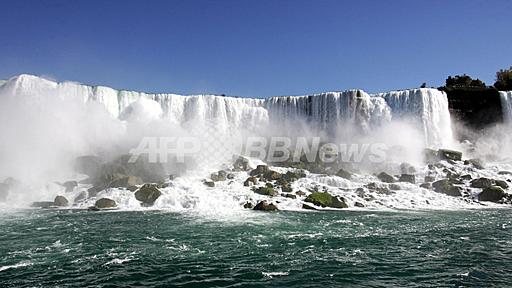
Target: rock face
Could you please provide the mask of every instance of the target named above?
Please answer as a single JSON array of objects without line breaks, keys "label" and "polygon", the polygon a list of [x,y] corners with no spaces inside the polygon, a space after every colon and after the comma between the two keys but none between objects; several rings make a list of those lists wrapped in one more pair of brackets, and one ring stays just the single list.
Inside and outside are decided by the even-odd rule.
[{"label": "rock face", "polygon": [[457,196],[462,196],[461,189],[460,187],[455,186],[451,183],[449,179],[443,179],[432,183],[432,184],[434,191],[445,194],[450,196],[459,197]]},{"label": "rock face", "polygon": [[259,187],[255,189],[254,192],[261,195],[270,196],[276,196],[280,194],[273,188],[269,187]]},{"label": "rock face", "polygon": [[56,196],[56,199],[55,197],[54,202],[55,206],[62,207],[68,206],[69,205],[69,201],[63,196]]},{"label": "rock face", "polygon": [[488,178],[483,177],[481,178],[475,179],[471,181],[471,187],[476,188],[486,188],[492,186],[494,183],[494,181]]},{"label": "rock face", "polygon": [[385,172],[381,172],[381,173],[377,175],[378,179],[383,182],[388,183],[392,183],[396,182],[396,179],[391,175]]},{"label": "rock face", "polygon": [[156,200],[160,197],[162,193],[161,192],[154,184],[144,184],[140,189],[135,192],[135,198],[142,203],[143,206],[152,206]]},{"label": "rock face", "polygon": [[479,200],[482,201],[498,202],[504,198],[505,198],[506,194],[502,188],[498,186],[492,186],[485,188],[478,196]]},{"label": "rock face", "polygon": [[115,201],[111,199],[107,198],[102,198],[96,201],[94,206],[97,208],[102,209],[111,208],[115,208],[117,205]]},{"label": "rock face", "polygon": [[496,89],[488,87],[443,87],[441,90],[447,93],[449,105],[450,113],[454,119],[456,119],[473,128],[479,129],[495,123],[503,121],[503,117],[501,103],[501,99],[499,93]]},{"label": "rock face", "polygon": [[402,182],[408,182],[414,184],[416,183],[415,179],[415,175],[409,174],[402,174],[400,177],[399,181]]},{"label": "rock face", "polygon": [[278,211],[279,209],[272,203],[266,203],[268,202],[264,200],[260,202],[253,208],[253,210],[266,211]]},{"label": "rock face", "polygon": [[317,206],[335,208],[348,208],[348,206],[342,198],[341,200],[334,196],[326,192],[313,192],[304,200]]}]

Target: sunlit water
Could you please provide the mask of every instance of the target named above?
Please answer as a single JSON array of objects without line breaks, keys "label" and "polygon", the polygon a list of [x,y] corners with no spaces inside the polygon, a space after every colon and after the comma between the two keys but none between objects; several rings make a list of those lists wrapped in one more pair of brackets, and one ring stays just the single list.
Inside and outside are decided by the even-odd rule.
[{"label": "sunlit water", "polygon": [[190,214],[179,214],[162,212],[95,212],[64,210],[33,210],[13,211],[0,214],[0,287],[152,286],[219,287],[279,287],[292,286],[315,287],[350,286],[452,286],[509,286],[512,269],[512,209],[491,210],[378,212],[370,211],[348,211],[315,213],[297,212],[262,213],[246,210],[246,216],[238,214],[231,219],[208,219]]}]

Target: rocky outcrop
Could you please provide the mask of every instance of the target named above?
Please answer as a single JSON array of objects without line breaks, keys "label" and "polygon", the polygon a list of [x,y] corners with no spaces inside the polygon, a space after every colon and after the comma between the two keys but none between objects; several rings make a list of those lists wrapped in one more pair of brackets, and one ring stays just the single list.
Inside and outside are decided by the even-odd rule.
[{"label": "rocky outcrop", "polygon": [[264,201],[260,201],[253,209],[253,210],[266,211],[277,211],[279,210],[275,204],[271,203],[267,203],[267,201],[263,200]]},{"label": "rocky outcrop", "polygon": [[54,200],[54,205],[60,207],[64,207],[69,205],[69,201],[63,196],[56,196],[56,198]]},{"label": "rocky outcrop", "polygon": [[111,199],[107,198],[102,198],[98,200],[95,203],[94,207],[98,208],[99,209],[105,209],[118,207],[115,201]]},{"label": "rocky outcrop", "polygon": [[396,179],[391,175],[385,172],[381,172],[381,173],[377,175],[377,178],[381,181],[387,183],[392,183],[396,182]]},{"label": "rocky outcrop", "polygon": [[333,196],[327,192],[313,192],[304,200],[317,206],[335,208],[348,208],[348,206],[342,198],[340,199],[337,197]]},{"label": "rocky outcrop", "polygon": [[442,179],[431,184],[436,192],[445,194],[451,196],[457,197],[462,196],[462,192],[461,194],[462,189],[458,186],[454,186],[450,180],[448,179]]},{"label": "rocky outcrop", "polygon": [[279,194],[274,188],[268,187],[259,187],[255,189],[254,188],[254,192],[261,195],[270,196],[278,196]]},{"label": "rocky outcrop", "polygon": [[141,205],[146,206],[152,206],[157,199],[162,195],[161,191],[157,188],[155,184],[145,184],[138,190],[134,194],[136,199],[141,202]]},{"label": "rocky outcrop", "polygon": [[478,199],[481,201],[499,202],[505,198],[506,194],[504,190],[501,187],[497,186],[491,186],[486,188],[478,195]]}]

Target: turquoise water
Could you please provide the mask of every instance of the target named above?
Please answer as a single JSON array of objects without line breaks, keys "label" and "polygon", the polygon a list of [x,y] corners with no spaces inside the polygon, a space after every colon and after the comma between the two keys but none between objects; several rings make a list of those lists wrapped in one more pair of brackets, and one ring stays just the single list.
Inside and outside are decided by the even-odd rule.
[{"label": "turquoise water", "polygon": [[390,212],[350,211],[315,213],[294,212],[260,213],[246,210],[246,217],[238,215],[234,219],[214,220],[192,214],[179,214],[163,212],[95,212],[64,210],[24,210],[0,214],[0,287],[75,287],[79,286],[102,287],[118,286],[197,287],[279,287],[292,286],[315,287],[349,286],[358,287],[406,286],[413,287],[436,286],[510,286],[512,269],[512,209],[495,210]]}]

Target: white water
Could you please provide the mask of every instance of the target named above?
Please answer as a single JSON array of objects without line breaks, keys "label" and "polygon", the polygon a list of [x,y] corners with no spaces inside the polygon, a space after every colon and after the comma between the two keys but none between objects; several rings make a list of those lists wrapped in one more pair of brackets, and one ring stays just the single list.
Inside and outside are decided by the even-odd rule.
[{"label": "white water", "polygon": [[[39,166],[33,163],[19,167],[26,170],[34,166],[39,168],[57,164],[63,152],[86,154],[88,146],[116,146],[115,140],[129,141],[121,135],[132,134],[141,137],[144,133],[164,131],[173,135],[187,132],[195,126],[212,119],[227,131],[249,131],[283,133],[299,129],[302,124],[313,135],[336,135],[350,129],[357,133],[380,140],[383,135],[393,139],[394,143],[405,143],[418,136],[400,123],[410,123],[420,131],[419,142],[429,147],[447,147],[453,144],[450,118],[446,93],[433,89],[417,89],[382,93],[371,95],[361,90],[325,93],[308,96],[273,97],[266,99],[239,98],[207,95],[183,96],[172,94],[154,94],[117,90],[106,87],[95,87],[69,82],[58,83],[29,75],[22,75],[10,79],[0,86],[0,99],[7,98],[19,104],[42,107],[36,117],[13,112],[14,123],[9,123],[9,118],[5,117],[1,128],[10,135],[19,130],[23,138],[11,137],[11,151],[2,151],[4,159],[11,159],[8,154],[20,147],[14,154],[18,154],[31,146],[37,153],[29,154],[29,160],[45,163]],[[267,198],[254,193],[242,184],[248,176],[246,172],[236,172],[233,181],[218,182],[215,188],[208,188],[200,182],[207,174],[187,175],[175,179],[155,204],[155,208],[166,208],[176,211],[196,210],[218,214],[240,210],[243,203],[249,200],[255,201]],[[293,189],[305,191],[319,185],[333,194],[345,197],[352,207],[356,201],[372,208],[447,208],[475,206],[461,199],[450,197],[407,183],[399,183],[400,189],[392,195],[371,195],[377,201],[368,201],[354,191],[365,184],[378,181],[375,176],[360,174],[350,181],[338,177],[309,174],[307,178],[302,179],[292,185]],[[111,197],[122,207],[130,209],[141,209],[132,192],[122,189],[110,189],[99,193],[97,197]],[[33,193],[33,198],[10,194],[10,199],[51,200],[57,195],[64,193],[63,187],[51,183]],[[282,197],[276,197],[280,208],[292,210],[301,208],[301,201]],[[66,195],[70,201],[88,186],[81,185]],[[47,112],[55,116],[50,123],[38,118]],[[94,198],[76,205],[86,207],[94,204]],[[420,170],[417,175],[419,184],[427,171]],[[25,140],[37,139],[43,142],[32,145]],[[97,106],[108,112],[109,118],[99,112]],[[475,173],[459,166],[461,173]],[[62,130],[65,137],[52,130]],[[76,109],[75,105],[87,107],[87,109]],[[53,131],[39,132],[45,127]],[[287,172],[282,168],[273,168],[281,172]],[[503,178],[493,171],[492,176]],[[60,182],[71,178],[59,178]],[[442,177],[440,171],[436,177]]]},{"label": "white water", "polygon": [[512,124],[512,91],[500,91],[502,110],[504,121],[507,124]]}]

